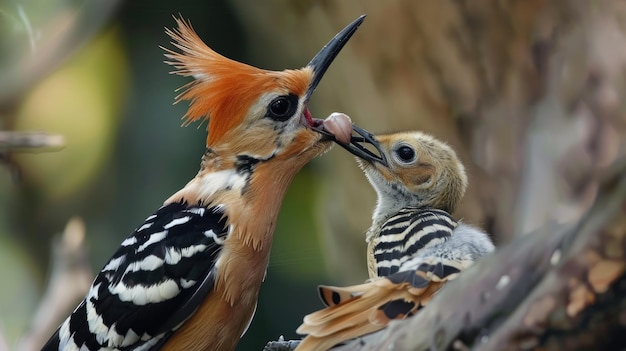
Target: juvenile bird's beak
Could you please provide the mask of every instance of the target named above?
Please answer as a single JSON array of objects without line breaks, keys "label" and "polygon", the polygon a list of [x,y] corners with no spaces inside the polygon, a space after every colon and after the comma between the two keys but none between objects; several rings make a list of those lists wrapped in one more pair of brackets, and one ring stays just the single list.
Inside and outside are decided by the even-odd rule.
[{"label": "juvenile bird's beak", "polygon": [[347,42],[356,31],[360,24],[364,21],[365,15],[362,15],[348,25],[331,39],[317,54],[309,63],[307,66],[313,68],[313,77],[305,95],[305,102],[307,102],[321,80],[326,71],[335,58]]},{"label": "juvenile bird's beak", "polygon": [[[374,134],[355,125],[352,125],[353,132],[357,132],[358,136],[352,136],[349,145],[338,141],[335,142],[352,154],[364,160],[372,163],[376,162],[381,164],[386,167],[389,166],[384,152],[380,144],[375,138]],[[365,147],[362,143],[371,145],[375,150],[375,152]]]}]

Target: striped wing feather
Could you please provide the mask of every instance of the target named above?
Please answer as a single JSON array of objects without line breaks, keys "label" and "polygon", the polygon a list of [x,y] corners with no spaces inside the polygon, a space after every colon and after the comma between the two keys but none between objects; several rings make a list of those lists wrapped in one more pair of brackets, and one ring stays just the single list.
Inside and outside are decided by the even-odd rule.
[{"label": "striped wing feather", "polygon": [[385,221],[376,237],[372,239],[371,245],[377,269],[377,276],[384,277],[396,273],[404,263],[426,248],[440,244],[450,239],[457,224],[447,212],[441,210],[428,208],[429,209],[405,208]]},{"label": "striped wing feather", "polygon": [[224,214],[220,207],[206,208],[177,203],[172,203],[163,207],[150,217],[126,239],[96,277],[87,296],[42,349],[47,351],[68,349],[97,350],[104,348],[118,350],[156,350],[165,342],[172,332],[190,317],[214,285],[216,260],[228,231]]}]

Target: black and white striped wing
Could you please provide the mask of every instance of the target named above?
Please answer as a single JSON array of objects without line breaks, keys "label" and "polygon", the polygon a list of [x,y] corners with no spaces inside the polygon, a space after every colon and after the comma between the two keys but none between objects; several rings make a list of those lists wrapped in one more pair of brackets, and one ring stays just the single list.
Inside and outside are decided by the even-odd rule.
[{"label": "black and white striped wing", "polygon": [[[409,295],[391,299],[379,307],[377,317],[378,321],[386,323],[392,319],[411,315],[426,304],[435,293],[446,283],[457,278],[460,273],[469,267],[478,259],[489,253],[494,251],[495,247],[486,233],[479,229],[459,222],[452,236],[446,241],[436,245],[432,245],[420,250],[404,262],[397,272],[385,277],[379,282],[380,286],[398,287],[405,286]],[[326,297],[330,294],[326,292]]]},{"label": "black and white striped wing", "polygon": [[216,269],[216,260],[228,232],[225,214],[220,206],[207,208],[174,203],[161,208],[146,220],[144,224],[123,241],[120,247],[96,277],[87,296],[44,347],[43,350],[157,350],[167,339],[196,309],[214,284]]},{"label": "black and white striped wing", "polygon": [[413,257],[416,253],[425,248],[442,243],[450,238],[457,224],[447,212],[436,209],[427,209],[405,208],[387,220],[382,226],[380,234],[373,240],[374,257],[377,265],[377,275],[381,277],[388,276],[397,272],[402,264]]}]

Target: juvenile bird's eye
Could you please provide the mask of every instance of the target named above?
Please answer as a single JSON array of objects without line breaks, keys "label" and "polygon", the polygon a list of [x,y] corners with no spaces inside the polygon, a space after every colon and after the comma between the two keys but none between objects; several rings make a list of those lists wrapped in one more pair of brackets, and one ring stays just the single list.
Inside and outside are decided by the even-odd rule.
[{"label": "juvenile bird's eye", "polygon": [[396,150],[396,154],[398,158],[402,161],[406,162],[410,162],[414,160],[415,158],[415,152],[411,147],[404,145],[402,146],[401,146]]},{"label": "juvenile bird's eye", "polygon": [[278,121],[285,121],[293,116],[297,108],[297,104],[298,100],[297,96],[293,94],[288,95],[280,96],[276,98],[269,104],[268,109],[266,116]]}]

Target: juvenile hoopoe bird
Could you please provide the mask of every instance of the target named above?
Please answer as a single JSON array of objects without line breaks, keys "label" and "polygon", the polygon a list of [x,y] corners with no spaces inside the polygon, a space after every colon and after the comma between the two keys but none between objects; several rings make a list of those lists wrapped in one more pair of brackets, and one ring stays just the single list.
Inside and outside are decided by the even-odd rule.
[{"label": "juvenile hoopoe bird", "polygon": [[357,161],[377,194],[377,204],[373,213],[372,224],[366,234],[370,281],[364,284],[344,288],[320,286],[320,296],[328,307],[306,316],[297,333],[308,334],[296,350],[326,350],[338,343],[382,329],[393,319],[402,319],[410,316],[426,304],[445,283],[457,277],[460,271],[467,268],[477,259],[495,249],[488,235],[479,229],[454,220],[450,215],[464,195],[467,185],[467,177],[463,166],[452,149],[444,143],[424,133],[412,132],[374,136],[370,133],[355,126],[354,130],[362,137],[352,137],[371,143],[376,148],[377,154],[357,144],[342,145],[358,157]]},{"label": "juvenile hoopoe bird", "polygon": [[363,15],[340,32],[302,69],[278,72],[259,69],[221,56],[205,45],[187,21],[177,18],[177,29],[166,31],[179,51],[166,49],[166,57],[179,75],[195,78],[176,99],[191,101],[186,116],[187,122],[208,119],[206,147],[198,174],[126,238],[95,279],[86,297],[44,346],[44,350],[233,350],[253,317],[260,285],[265,275],[278,212],[285,192],[293,177],[308,161],[330,149],[335,133],[351,135],[351,122],[343,115],[333,115],[329,122],[312,118],[307,106],[309,99],[329,65],[363,20]]}]

